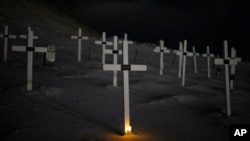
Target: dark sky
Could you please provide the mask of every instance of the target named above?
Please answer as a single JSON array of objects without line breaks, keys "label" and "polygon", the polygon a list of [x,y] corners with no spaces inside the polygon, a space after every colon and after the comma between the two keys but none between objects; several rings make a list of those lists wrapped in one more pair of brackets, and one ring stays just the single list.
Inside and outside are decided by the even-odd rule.
[{"label": "dark sky", "polygon": [[249,6],[246,0],[234,0],[236,1],[228,0],[73,0],[67,1],[47,0],[52,2],[61,9],[67,11],[75,17],[87,25],[100,32],[106,31],[108,36],[118,35],[118,36],[122,37],[124,32],[128,33],[128,38],[139,41],[158,43],[160,38],[161,39],[165,40],[165,45],[170,48],[178,48],[178,42],[185,39],[188,39],[188,48],[195,45],[198,51],[204,52],[206,45],[210,45],[212,51],[222,53],[222,41],[226,39],[229,41],[230,48],[232,46],[236,47],[238,54],[245,58],[248,56],[246,50],[250,51],[250,45],[248,41],[249,33]]}]

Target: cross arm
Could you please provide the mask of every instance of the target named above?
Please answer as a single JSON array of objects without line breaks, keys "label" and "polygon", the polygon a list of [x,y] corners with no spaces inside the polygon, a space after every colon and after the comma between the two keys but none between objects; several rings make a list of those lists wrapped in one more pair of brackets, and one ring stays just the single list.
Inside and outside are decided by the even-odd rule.
[{"label": "cross arm", "polygon": [[[32,48],[34,47],[19,46],[12,46],[12,50],[15,51],[19,51],[23,52],[28,51],[41,52],[45,52],[43,53],[47,52],[47,48],[43,47],[36,47]],[[30,50],[26,48],[28,48],[32,49]]]},{"label": "cross arm", "polygon": [[107,64],[103,65],[103,70],[112,71],[124,71],[122,70],[123,66],[125,66],[124,69],[125,67],[129,69],[127,69],[125,70],[132,71],[147,71],[147,67],[146,65],[120,65],[111,64]]},{"label": "cross arm", "polygon": [[[20,38],[25,39],[27,38],[27,35],[19,35]],[[33,36],[33,39],[38,39],[38,36]]]},{"label": "cross arm", "polygon": [[[105,49],[104,52],[106,54],[114,54],[114,50],[110,49]],[[122,50],[117,50],[119,55],[122,55]]]},{"label": "cross arm", "polygon": [[216,58],[214,61],[215,64],[218,65],[222,65],[226,64],[233,65],[237,65],[237,60],[235,59],[222,59]]}]

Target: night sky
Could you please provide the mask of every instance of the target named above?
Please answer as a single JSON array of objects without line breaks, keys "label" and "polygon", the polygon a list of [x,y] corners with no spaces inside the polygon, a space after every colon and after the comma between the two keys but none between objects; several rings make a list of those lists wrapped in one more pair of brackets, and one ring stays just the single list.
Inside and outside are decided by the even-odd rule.
[{"label": "night sky", "polygon": [[144,42],[158,43],[160,39],[164,39],[166,47],[175,49],[178,48],[178,42],[187,39],[189,51],[194,44],[199,52],[205,52],[206,45],[210,46],[212,52],[220,53],[222,56],[222,43],[226,38],[229,42],[229,47],[234,46],[237,50],[237,54],[245,59],[250,60],[248,53],[250,53],[250,45],[248,41],[249,33],[249,10],[247,1],[235,0],[236,1],[228,0],[104,0],[72,0],[68,1],[52,0],[46,0],[51,2],[61,10],[67,12],[85,24],[99,32],[106,31],[108,36],[118,35],[121,38],[126,31],[129,39]]}]

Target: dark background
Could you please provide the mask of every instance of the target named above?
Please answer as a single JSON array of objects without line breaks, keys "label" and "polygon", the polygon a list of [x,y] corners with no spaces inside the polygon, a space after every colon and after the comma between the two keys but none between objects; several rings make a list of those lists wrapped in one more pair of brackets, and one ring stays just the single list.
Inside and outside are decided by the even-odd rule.
[{"label": "dark background", "polygon": [[169,48],[178,49],[178,42],[187,39],[188,41],[188,50],[191,50],[192,45],[196,46],[196,50],[200,52],[204,52],[207,45],[211,47],[211,51],[222,56],[223,46],[223,40],[228,40],[230,47],[234,46],[237,50],[237,56],[242,56],[244,60],[250,60],[249,53],[249,44],[248,40],[249,34],[249,6],[247,1],[235,0],[236,1],[228,0],[104,0],[72,0],[68,1],[52,0],[46,0],[57,7],[62,11],[70,14],[85,24],[99,32],[106,31],[108,36],[112,36],[117,35],[121,38],[125,32],[128,33],[128,39],[144,42],[158,43],[161,38],[165,41],[165,45]]}]

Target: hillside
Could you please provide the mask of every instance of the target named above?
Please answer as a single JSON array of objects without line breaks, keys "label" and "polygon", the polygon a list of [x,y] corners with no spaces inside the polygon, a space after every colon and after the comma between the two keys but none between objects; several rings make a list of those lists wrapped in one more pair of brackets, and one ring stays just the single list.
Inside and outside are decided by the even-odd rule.
[{"label": "hillside", "polygon": [[69,33],[74,33],[76,28],[81,27],[83,31],[84,34],[95,36],[93,35],[98,35],[98,33],[92,29],[81,23],[75,19],[74,19],[62,11],[61,11],[55,7],[44,1],[40,0],[0,0],[0,21],[8,23],[12,22],[30,26],[43,28],[48,30],[63,31]]}]

